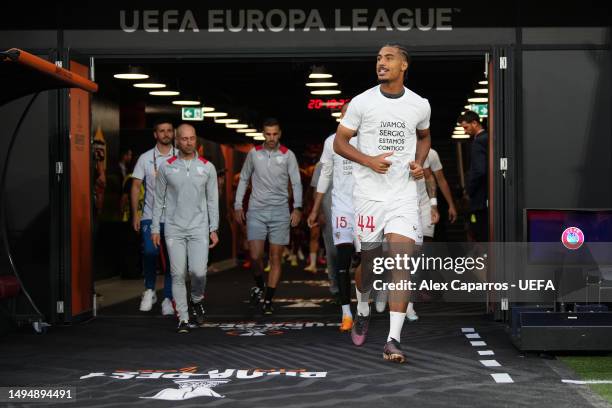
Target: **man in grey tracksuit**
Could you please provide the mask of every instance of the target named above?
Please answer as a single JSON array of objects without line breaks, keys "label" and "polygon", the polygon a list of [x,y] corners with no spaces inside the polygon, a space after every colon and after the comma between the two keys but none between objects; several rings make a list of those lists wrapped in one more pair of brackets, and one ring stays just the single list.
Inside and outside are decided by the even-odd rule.
[{"label": "man in grey tracksuit", "polygon": [[[264,288],[263,275],[263,256],[266,237],[270,243],[270,269],[263,307],[264,314],[272,314],[272,299],[281,274],[281,257],[283,249],[290,241],[290,226],[296,227],[300,221],[302,213],[302,187],[297,160],[293,152],[279,143],[281,132],[279,121],[269,118],[263,123],[264,143],[252,149],[248,154],[240,174],[240,181],[237,189],[234,207],[237,221],[245,223],[245,216],[242,206],[243,198],[250,179],[252,187],[246,221],[252,268],[256,286],[251,289],[251,301],[255,306],[260,303]],[[289,193],[289,179],[293,190],[294,206],[293,213],[289,213],[288,197]]]},{"label": "man in grey tracksuit", "polygon": [[196,149],[196,131],[191,125],[183,124],[177,130],[176,142],[180,154],[171,158],[160,168],[155,189],[155,200],[151,230],[153,243],[158,246],[160,242],[160,221],[163,212],[165,216],[165,241],[169,255],[173,286],[172,290],[179,319],[178,333],[189,332],[189,316],[185,280],[185,270],[189,271],[191,286],[191,297],[197,325],[202,325],[204,321],[204,309],[203,305],[209,248],[214,247],[218,242],[217,230],[219,222],[217,174],[214,166],[202,157],[198,157]]}]

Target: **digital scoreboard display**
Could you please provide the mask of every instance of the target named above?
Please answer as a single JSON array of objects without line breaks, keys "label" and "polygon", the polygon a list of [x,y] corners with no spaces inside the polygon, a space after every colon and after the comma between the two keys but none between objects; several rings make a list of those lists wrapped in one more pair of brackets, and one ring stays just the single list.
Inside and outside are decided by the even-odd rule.
[{"label": "digital scoreboard display", "polygon": [[350,101],[350,99],[310,99],[307,106],[309,110],[332,109],[341,109],[344,105]]}]

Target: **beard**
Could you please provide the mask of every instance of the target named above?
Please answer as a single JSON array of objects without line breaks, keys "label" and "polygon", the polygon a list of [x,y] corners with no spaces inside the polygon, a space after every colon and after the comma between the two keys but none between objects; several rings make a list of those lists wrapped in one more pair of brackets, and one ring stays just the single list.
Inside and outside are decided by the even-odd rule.
[{"label": "beard", "polygon": [[380,84],[385,84],[391,82],[389,81],[391,80],[387,79],[382,78],[384,79],[377,78],[377,83]]},{"label": "beard", "polygon": [[179,145],[178,150],[180,150],[185,156],[190,155],[195,152],[195,148],[181,148]]}]

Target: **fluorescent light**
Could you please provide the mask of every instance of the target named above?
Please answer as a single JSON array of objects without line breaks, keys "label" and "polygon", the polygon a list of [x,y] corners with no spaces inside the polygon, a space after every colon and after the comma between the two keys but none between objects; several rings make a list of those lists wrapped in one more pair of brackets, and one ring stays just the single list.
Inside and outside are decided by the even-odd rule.
[{"label": "fluorescent light", "polygon": [[251,133],[256,132],[257,129],[251,128],[248,128],[244,129],[238,129],[237,132],[240,133]]},{"label": "fluorescent light", "polygon": [[309,79],[322,79],[331,78],[332,76],[331,74],[325,73],[312,73],[309,75]]},{"label": "fluorescent light", "polygon": [[454,131],[457,131],[464,132],[464,131],[463,127],[459,126],[456,126],[454,129]]},{"label": "fluorescent light", "polygon": [[478,94],[486,94],[488,93],[488,89],[486,88],[478,88],[480,89],[475,89],[475,91],[474,92]]},{"label": "fluorescent light", "polygon": [[126,79],[130,80],[145,79],[149,78],[149,75],[145,74],[140,66],[135,66],[129,65],[126,71],[119,73],[113,75],[114,78],[119,79]]},{"label": "fluorescent light", "polygon": [[334,82],[310,82],[306,83],[306,86],[311,87],[333,87],[338,86],[338,83]]},{"label": "fluorescent light", "polygon": [[165,88],[166,86],[165,84],[161,83],[150,82],[146,83],[147,82],[143,83],[137,83],[133,84],[134,87],[139,88],[152,89],[161,88]]},{"label": "fluorescent light", "polygon": [[235,123],[233,124],[226,124],[226,127],[232,129],[243,129],[248,128],[248,125],[244,124]]},{"label": "fluorescent light", "polygon": [[230,124],[237,123],[240,121],[237,119],[226,118],[222,119],[214,119],[215,123],[226,124]]},{"label": "fluorescent light", "polygon": [[165,90],[163,91],[153,91],[149,92],[150,95],[157,96],[176,96],[180,95],[180,92],[176,91]]},{"label": "fluorescent light", "polygon": [[336,118],[336,119],[337,122],[341,122],[341,119],[340,118]]},{"label": "fluorescent light", "polygon": [[332,95],[339,94],[342,92],[339,90],[334,90],[331,89],[327,90],[315,90],[311,91],[311,94],[314,95]]},{"label": "fluorescent light", "polygon": [[453,139],[469,139],[470,136],[466,134],[464,135],[453,134],[451,137]]},{"label": "fluorescent light", "polygon": [[488,85],[488,81],[486,80],[482,80],[484,81],[479,81],[478,84],[481,85]]},{"label": "fluorescent light", "polygon": [[212,112],[216,110],[214,109],[216,108],[208,106],[204,106],[203,105],[202,110],[204,113],[208,112]]},{"label": "fluorescent light", "polygon": [[263,137],[263,132],[250,132],[245,134],[247,135],[245,136],[254,137]]},{"label": "fluorescent light", "polygon": [[149,78],[149,76],[145,74],[125,73],[121,74],[117,74],[113,75],[114,78],[119,79],[137,80],[141,79],[145,79]]},{"label": "fluorescent light", "polygon": [[265,137],[261,136],[256,136],[255,135],[254,140],[260,141],[264,141],[265,139]]},{"label": "fluorescent light", "polygon": [[465,104],[464,109],[466,109],[470,110],[471,109],[471,105],[466,105]]},{"label": "fluorescent light", "polygon": [[172,101],[172,104],[176,105],[195,106],[199,105],[202,103],[200,101],[192,100],[174,100],[176,101]]},{"label": "fluorescent light", "polygon": [[488,98],[484,97],[473,97],[475,98],[470,98],[469,97],[468,102],[475,103],[486,103],[488,102]]},{"label": "fluorescent light", "polygon": [[213,111],[215,112],[207,112],[203,113],[203,116],[206,117],[214,117],[212,118],[219,117],[224,117],[228,116],[228,114],[224,112],[219,112]]},{"label": "fluorescent light", "polygon": [[339,117],[341,116],[341,112],[334,112],[330,115],[334,117]]}]

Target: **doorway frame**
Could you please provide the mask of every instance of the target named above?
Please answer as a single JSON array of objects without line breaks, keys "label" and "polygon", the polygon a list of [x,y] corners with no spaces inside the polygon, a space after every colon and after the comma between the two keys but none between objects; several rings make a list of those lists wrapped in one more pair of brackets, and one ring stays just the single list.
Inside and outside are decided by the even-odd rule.
[{"label": "doorway frame", "polygon": [[[514,46],[494,44],[489,46],[420,46],[409,49],[411,57],[415,59],[422,57],[459,57],[490,56],[493,68],[488,73],[488,81],[492,80],[489,107],[494,113],[492,122],[489,115],[489,178],[488,182],[491,187],[489,195],[489,232],[490,240],[500,242],[511,242],[515,240],[516,228],[516,204],[519,200],[519,191],[515,182],[517,165],[519,161],[515,154],[516,136],[515,130],[516,114],[515,104],[517,91],[515,87],[516,63],[517,59]],[[331,58],[335,59],[373,57],[372,49],[340,49],[333,52],[311,49],[305,49],[298,52],[277,52],[259,53],[234,51],[222,54],[198,49],[174,51],[166,49],[111,52],[107,50],[83,48],[69,51],[90,59],[95,73],[95,61],[102,58],[106,62],[123,62],[127,60],[133,63],[144,62],[152,60],[171,60],[179,58],[185,63],[207,62],[213,59],[226,61],[267,59],[316,58]],[[504,319],[499,295],[492,293],[488,297],[486,311],[499,320]],[[496,260],[496,278],[505,277],[504,262],[502,258]],[[500,171],[500,157],[508,158],[508,169],[503,177]],[[71,267],[68,262],[65,269],[64,278],[71,280]],[[63,200],[70,199],[69,187],[64,193]],[[506,68],[501,67],[502,56],[506,58]],[[70,247],[69,240],[63,247]]]}]

